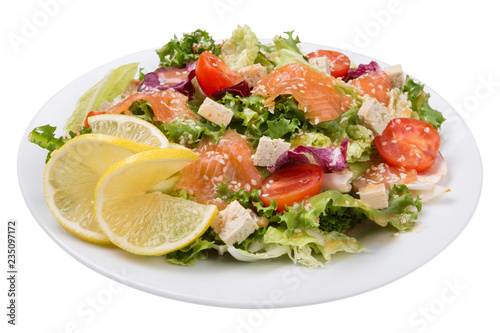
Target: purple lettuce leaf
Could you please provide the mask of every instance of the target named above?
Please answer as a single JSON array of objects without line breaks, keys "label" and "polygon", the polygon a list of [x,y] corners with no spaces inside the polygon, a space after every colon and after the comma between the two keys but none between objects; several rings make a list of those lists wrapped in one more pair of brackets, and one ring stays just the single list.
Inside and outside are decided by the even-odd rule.
[{"label": "purple lettuce leaf", "polygon": [[293,149],[285,152],[277,158],[276,165],[267,169],[271,172],[274,172],[279,169],[288,166],[299,164],[311,163],[316,164],[322,167],[324,173],[330,173],[336,171],[341,171],[348,168],[349,166],[346,159],[348,140],[344,139],[340,146],[341,147],[319,148],[300,145]]},{"label": "purple lettuce leaf", "polygon": [[167,68],[161,67],[150,73],[147,73],[137,89],[140,92],[147,92],[153,90],[164,90],[173,89],[189,97],[190,101],[194,97],[195,89],[191,81],[192,81],[195,76],[195,72],[196,62],[190,62],[184,67],[173,67]]},{"label": "purple lettuce leaf", "polygon": [[347,73],[342,79],[345,83],[351,80],[359,77],[368,72],[374,71],[375,72],[379,72],[382,70],[381,69],[377,62],[373,61],[372,61],[368,64],[361,64],[356,68],[350,68]]},{"label": "purple lettuce leaf", "polygon": [[219,100],[223,98],[226,94],[228,92],[235,96],[247,97],[251,95],[251,92],[248,85],[247,81],[243,80],[236,84],[219,90],[212,94],[212,98],[216,100]]}]

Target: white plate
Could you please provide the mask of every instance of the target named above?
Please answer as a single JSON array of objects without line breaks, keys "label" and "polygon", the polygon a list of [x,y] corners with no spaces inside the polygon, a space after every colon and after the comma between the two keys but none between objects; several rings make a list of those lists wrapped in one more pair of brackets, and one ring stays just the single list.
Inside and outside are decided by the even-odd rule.
[{"label": "white plate", "polygon": [[[115,60],[92,71],[69,84],[46,103],[29,124],[20,146],[18,158],[18,173],[20,186],[27,205],[35,218],[46,233],[63,249],[80,262],[103,275],[137,289],[168,298],[201,304],[241,308],[270,308],[298,306],[337,300],[369,291],[387,284],[404,276],[426,263],[448,246],[466,226],[473,214],[479,199],[482,183],[482,167],[479,152],[471,133],[462,119],[450,104],[426,86],[426,91],[431,93],[430,105],[444,113],[447,120],[442,127],[441,151],[448,163],[449,171],[442,183],[453,190],[424,206],[415,231],[394,236],[394,231],[378,228],[360,239],[371,252],[357,255],[339,254],[325,268],[310,270],[297,266],[284,259],[247,263],[225,258],[214,257],[196,263],[195,267],[183,267],[167,263],[164,257],[145,257],[133,255],[116,248],[94,245],[80,240],[65,231],[53,217],[45,202],[42,181],[46,151],[27,141],[28,134],[34,127],[48,124],[57,125],[60,132],[79,97],[105,75],[108,70],[127,63],[139,61],[141,66],[148,71],[156,68],[158,60],[155,50],[146,50]],[[373,59],[355,53],[345,52],[355,63],[367,63]],[[335,48],[303,43],[304,51]]]}]

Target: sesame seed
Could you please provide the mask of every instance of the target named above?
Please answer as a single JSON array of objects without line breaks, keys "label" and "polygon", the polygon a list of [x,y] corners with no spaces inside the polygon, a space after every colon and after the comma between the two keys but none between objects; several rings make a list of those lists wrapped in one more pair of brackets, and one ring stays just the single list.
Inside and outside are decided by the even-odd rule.
[{"label": "sesame seed", "polygon": [[410,126],[408,127],[406,127],[407,132],[408,131],[411,130],[412,127]]},{"label": "sesame seed", "polygon": [[237,158],[240,163],[242,161],[242,157],[240,154]]},{"label": "sesame seed", "polygon": [[383,143],[382,141],[382,146],[384,146],[388,143],[385,141]]},{"label": "sesame seed", "polygon": [[255,179],[251,179],[251,184],[255,186],[256,184],[257,186],[257,183]]},{"label": "sesame seed", "polygon": [[427,127],[423,130],[427,133],[431,130],[429,129],[431,128]]},{"label": "sesame seed", "polygon": [[397,143],[398,141],[394,139],[395,140],[391,140],[392,143]]}]

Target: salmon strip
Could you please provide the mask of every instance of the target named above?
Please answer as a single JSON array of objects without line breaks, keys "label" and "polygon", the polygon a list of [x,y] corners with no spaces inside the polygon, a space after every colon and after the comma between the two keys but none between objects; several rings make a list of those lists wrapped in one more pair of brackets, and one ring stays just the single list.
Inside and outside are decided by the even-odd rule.
[{"label": "salmon strip", "polygon": [[164,91],[156,90],[151,92],[136,92],[126,97],[115,106],[108,110],[107,112],[113,114],[127,113],[129,108],[135,101],[144,100],[150,103],[155,116],[153,120],[167,123],[173,120],[180,115],[184,115],[191,118],[196,118],[196,116],[187,105],[188,97],[181,93],[173,90]]},{"label": "salmon strip", "polygon": [[269,106],[274,105],[274,99],[281,95],[291,95],[297,100],[299,109],[304,110],[306,118],[314,124],[338,118],[339,114],[345,111],[347,107],[353,104],[352,99],[335,88],[336,83],[336,79],[309,66],[305,66],[298,63],[292,63],[279,68],[273,71],[261,79],[252,90],[252,95],[261,95],[269,98],[264,101],[264,105]]},{"label": "salmon strip", "polygon": [[208,204],[217,204],[222,210],[225,205],[221,200],[216,200],[215,196],[218,185],[225,181],[235,193],[240,189],[244,189],[250,192],[254,189],[262,188],[263,178],[253,163],[251,150],[247,141],[242,135],[232,131],[228,131],[222,136],[217,144],[212,145],[212,140],[208,138],[203,139],[195,150],[199,155],[199,159],[183,168],[180,172],[181,178],[176,185],[175,189],[181,189],[186,190],[188,194],[193,195],[195,200],[201,203]]}]

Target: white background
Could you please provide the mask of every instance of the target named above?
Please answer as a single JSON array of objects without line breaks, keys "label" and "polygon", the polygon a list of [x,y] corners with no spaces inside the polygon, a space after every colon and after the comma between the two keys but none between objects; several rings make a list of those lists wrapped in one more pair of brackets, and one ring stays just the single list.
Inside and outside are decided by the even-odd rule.
[{"label": "white background", "polygon": [[[0,7],[1,37],[1,128],[2,160],[0,254],[2,271],[6,272],[6,226],[8,219],[17,218],[19,226],[18,326],[7,325],[7,283],[3,272],[0,285],[0,317],[2,332],[65,332],[145,332],[149,331],[218,332],[303,332],[323,329],[342,332],[461,332],[498,331],[498,300],[500,296],[498,265],[499,250],[497,244],[500,231],[497,207],[496,142],[498,137],[500,76],[498,37],[500,22],[492,1],[477,0],[463,7],[460,2],[413,0],[340,1],[253,1],[231,0],[179,1],[131,1],[26,0],[3,2]],[[420,269],[389,285],[345,300],[305,307],[264,311],[200,306],[162,298],[115,283],[79,263],[62,250],[41,230],[24,203],[17,181],[17,151],[27,125],[35,114],[49,98],[70,82],[94,68],[121,56],[145,49],[161,46],[174,36],[200,28],[206,29],[217,39],[227,38],[236,25],[248,23],[259,38],[272,38],[275,34],[294,29],[303,41],[351,49],[391,64],[402,63],[404,70],[427,84],[455,106],[470,128],[481,151],[484,170],[483,192],[477,211],[465,231],[444,251]],[[35,30],[26,28],[30,23],[39,25]],[[59,110],[69,115],[72,110]]]}]

